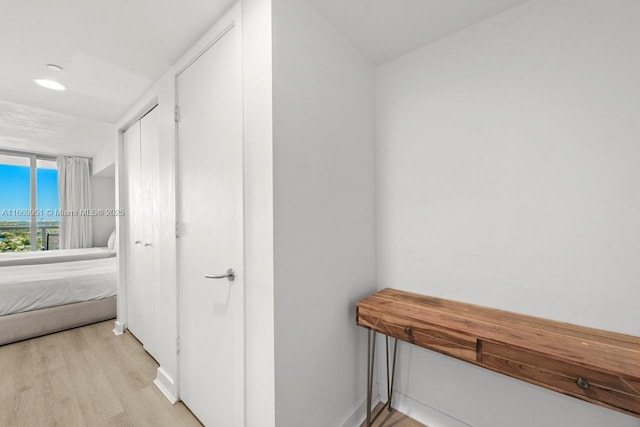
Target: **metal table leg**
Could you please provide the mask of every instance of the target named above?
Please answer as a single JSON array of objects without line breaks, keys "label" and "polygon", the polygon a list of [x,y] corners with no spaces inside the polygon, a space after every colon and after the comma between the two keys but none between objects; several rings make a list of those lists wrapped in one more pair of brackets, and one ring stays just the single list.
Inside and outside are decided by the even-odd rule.
[{"label": "metal table leg", "polygon": [[372,422],[371,415],[372,394],[373,380],[374,361],[375,351],[375,343],[376,335],[374,330],[370,329],[368,331],[368,344],[367,367],[367,410],[366,427],[370,427]]},{"label": "metal table leg", "polygon": [[374,370],[375,345],[376,333],[373,329],[368,329],[368,336],[367,369],[367,397],[366,401],[367,409],[366,421],[365,426],[370,427],[375,421],[385,408],[390,412],[392,408],[393,387],[394,383],[397,348],[397,338],[395,339],[393,349],[393,355],[391,369],[389,363],[389,337],[385,335],[386,343],[386,357],[387,379],[387,402],[380,408],[376,414],[372,417],[372,394]]}]

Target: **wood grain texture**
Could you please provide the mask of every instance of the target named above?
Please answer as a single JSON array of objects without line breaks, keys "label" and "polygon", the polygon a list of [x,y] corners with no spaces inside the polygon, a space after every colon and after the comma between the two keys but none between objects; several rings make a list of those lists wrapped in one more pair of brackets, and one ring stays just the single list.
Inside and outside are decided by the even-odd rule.
[{"label": "wood grain texture", "polygon": [[138,341],[129,332],[117,337],[112,334],[113,321],[107,321],[0,347],[0,365],[4,369],[0,379],[0,426],[202,426],[181,402],[172,406],[157,388],[152,384],[158,365],[144,350]]},{"label": "wood grain texture", "polygon": [[[388,335],[535,384],[606,407],[640,417],[640,338],[636,337],[469,304],[390,289],[385,289],[357,303],[357,324]],[[578,377],[585,379],[590,385],[585,391],[575,383]]]}]

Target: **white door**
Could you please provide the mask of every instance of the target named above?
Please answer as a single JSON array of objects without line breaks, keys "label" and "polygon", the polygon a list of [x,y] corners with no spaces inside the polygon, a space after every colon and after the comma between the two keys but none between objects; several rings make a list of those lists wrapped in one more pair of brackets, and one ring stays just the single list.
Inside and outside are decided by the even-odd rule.
[{"label": "white door", "polygon": [[127,284],[126,288],[127,300],[127,328],[137,336],[141,333],[141,323],[139,319],[139,313],[136,308],[140,299],[138,283],[140,279],[140,272],[136,262],[142,252],[143,229],[137,225],[142,221],[141,186],[140,155],[140,123],[136,121],[123,135],[124,160],[125,166],[126,198],[127,214],[125,218],[126,228],[126,268]]},{"label": "white door", "polygon": [[154,238],[156,211],[156,173],[158,166],[158,109],[154,108],[140,119],[140,198],[138,202],[140,206],[140,220],[135,226],[142,231],[140,244],[136,245],[138,252],[135,260],[136,278],[136,293],[135,308],[139,325],[139,335],[132,331],[143,344],[145,349],[152,355],[156,355],[156,340],[153,333],[156,327],[156,320],[154,314],[154,286],[155,282],[154,267],[155,238]]},{"label": "white door", "polygon": [[127,288],[127,327],[152,355],[155,354],[152,333],[154,326],[153,299],[154,271],[154,244],[155,186],[158,152],[157,109],[153,109],[126,131],[123,136],[127,201],[127,214],[126,218],[127,232]]},{"label": "white door", "polygon": [[[179,319],[179,362],[180,398],[206,426],[230,427],[243,425],[244,392],[243,269],[243,157],[241,60],[238,29],[232,28],[178,75],[176,81],[179,112],[178,135],[178,195],[177,210],[179,224],[178,253]],[[206,278],[207,275],[225,275],[228,269],[235,271],[235,280]]]}]

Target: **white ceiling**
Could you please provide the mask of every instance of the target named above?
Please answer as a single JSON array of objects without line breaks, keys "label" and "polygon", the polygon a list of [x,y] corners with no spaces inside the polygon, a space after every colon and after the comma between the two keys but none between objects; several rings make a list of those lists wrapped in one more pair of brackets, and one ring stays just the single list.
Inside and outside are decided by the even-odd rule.
[{"label": "white ceiling", "polygon": [[[83,139],[99,134],[103,128],[102,123],[96,123],[94,131],[89,131],[89,120],[79,125],[78,117],[100,122],[114,123],[168,68],[197,38],[201,36],[235,0],[24,0],[18,1],[0,0],[0,56],[2,63],[0,70],[0,99],[11,103],[2,105],[2,116],[0,120],[0,149],[9,140],[25,150],[35,149],[61,153],[81,152],[94,154],[104,142]],[[57,92],[41,88],[31,81],[36,78],[49,78],[59,81],[68,87],[67,91]],[[54,131],[52,118],[39,109],[66,114],[59,117]],[[48,62],[64,67],[63,73],[46,69]],[[31,122],[36,129],[21,136],[20,131],[28,127]],[[74,132],[62,137],[65,126]],[[79,127],[85,130],[78,135]],[[36,107],[33,111],[25,106]]]},{"label": "white ceiling", "polygon": [[[0,0],[0,57],[3,63],[0,72],[0,110],[0,148],[91,156],[112,138],[112,126],[141,95],[167,70],[169,66],[233,4],[235,0]],[[375,63],[379,64],[513,7],[525,0],[306,0]],[[57,92],[41,88],[31,81],[36,78],[48,78],[60,81],[68,87],[67,91]],[[50,71],[46,66],[50,62],[64,67],[64,72]]]},{"label": "white ceiling", "polygon": [[375,64],[381,64],[424,45],[445,37],[467,27],[498,14],[522,3],[527,0],[307,0],[315,9],[331,23]]},{"label": "white ceiling", "polygon": [[0,100],[0,148],[41,153],[75,155],[90,157],[97,153],[103,146],[117,137],[115,125],[107,123],[23,105]]}]

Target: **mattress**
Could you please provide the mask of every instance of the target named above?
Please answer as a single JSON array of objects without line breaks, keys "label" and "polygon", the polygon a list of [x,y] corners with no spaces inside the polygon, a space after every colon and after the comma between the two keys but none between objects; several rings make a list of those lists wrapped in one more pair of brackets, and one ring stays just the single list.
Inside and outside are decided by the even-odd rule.
[{"label": "mattress", "polygon": [[96,248],[68,249],[59,250],[41,251],[15,252],[8,252],[0,253],[0,267],[9,266],[43,264],[98,259],[115,257],[115,251],[106,247],[100,247]]},{"label": "mattress", "polygon": [[5,315],[78,302],[107,298],[116,295],[116,259],[112,257],[99,259],[45,264],[9,266],[0,268],[0,315]]}]

